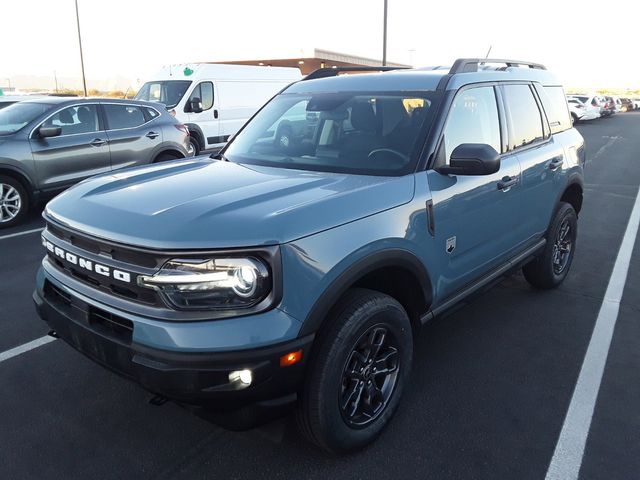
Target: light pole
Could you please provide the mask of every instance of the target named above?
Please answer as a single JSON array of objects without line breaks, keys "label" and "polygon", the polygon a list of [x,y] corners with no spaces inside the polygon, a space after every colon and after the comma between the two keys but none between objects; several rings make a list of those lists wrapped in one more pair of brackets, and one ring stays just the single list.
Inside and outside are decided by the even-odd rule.
[{"label": "light pole", "polygon": [[85,98],[87,95],[87,90],[85,74],[84,67],[83,54],[81,36],[79,16],[78,7],[78,1],[76,0],[75,1],[76,16],[77,24],[78,39],[79,45],[80,55],[82,75],[83,87]]},{"label": "light pole", "polygon": [[382,66],[386,66],[387,62],[387,20],[387,8],[388,0],[384,0],[384,4],[383,25],[383,49],[382,62]]}]

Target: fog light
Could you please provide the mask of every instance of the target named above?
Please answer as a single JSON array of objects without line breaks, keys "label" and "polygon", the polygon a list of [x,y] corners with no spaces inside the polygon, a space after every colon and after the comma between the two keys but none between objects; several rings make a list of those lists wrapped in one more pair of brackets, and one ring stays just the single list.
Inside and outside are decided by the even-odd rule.
[{"label": "fog light", "polygon": [[242,388],[249,386],[252,382],[252,374],[251,370],[244,369],[246,370],[233,371],[229,373],[229,382],[234,383],[240,384]]}]

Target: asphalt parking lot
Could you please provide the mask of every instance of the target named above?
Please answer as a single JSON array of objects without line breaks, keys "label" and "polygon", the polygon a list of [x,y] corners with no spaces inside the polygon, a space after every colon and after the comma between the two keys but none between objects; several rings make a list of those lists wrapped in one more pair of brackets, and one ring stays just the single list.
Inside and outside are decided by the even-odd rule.
[{"label": "asphalt parking lot", "polygon": [[[159,407],[147,403],[151,396],[137,386],[102,369],[60,341],[54,341],[4,360],[1,353],[45,336],[47,328],[37,316],[31,302],[35,271],[43,255],[37,231],[43,225],[36,211],[25,225],[0,232],[0,477],[4,479],[135,478],[139,479],[256,478],[332,478],[543,479],[547,473],[640,184],[640,113],[626,113],[577,126],[587,141],[586,192],[580,219],[577,252],[568,280],[556,291],[534,292],[519,274],[512,277],[452,315],[429,323],[417,340],[412,379],[394,421],[378,441],[363,452],[343,457],[327,456],[306,443],[297,434],[290,418],[244,433],[229,432],[196,417],[171,402]],[[639,479],[640,475],[640,241],[635,246],[580,471],[581,479]]]}]

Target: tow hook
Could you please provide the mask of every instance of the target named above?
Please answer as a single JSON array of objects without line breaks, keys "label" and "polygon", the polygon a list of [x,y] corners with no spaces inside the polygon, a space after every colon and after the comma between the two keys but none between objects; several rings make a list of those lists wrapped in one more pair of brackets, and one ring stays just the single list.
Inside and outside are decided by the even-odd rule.
[{"label": "tow hook", "polygon": [[49,336],[58,339],[56,338],[60,338],[59,337],[58,333],[54,330],[50,330],[48,333]]}]

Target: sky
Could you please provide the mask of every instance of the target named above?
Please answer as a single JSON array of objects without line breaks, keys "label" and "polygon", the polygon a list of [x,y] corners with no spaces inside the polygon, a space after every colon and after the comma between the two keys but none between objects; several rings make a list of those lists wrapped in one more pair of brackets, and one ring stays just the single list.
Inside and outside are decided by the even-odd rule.
[{"label": "sky", "polygon": [[[314,48],[374,58],[382,58],[383,0],[188,0],[78,0],[88,88],[136,88],[163,65],[207,61],[296,57]],[[637,0],[608,0],[605,9],[591,10],[586,2],[569,0],[538,0],[534,3],[512,0],[454,1],[388,0],[388,60],[417,66],[450,65],[457,57],[484,57],[491,45],[491,57],[524,60],[542,63],[559,75],[566,87],[640,88],[640,48],[636,29],[623,27],[623,11],[632,12]],[[54,71],[64,87],[80,87],[80,66],[74,0],[10,0],[0,5],[0,86],[12,85],[27,89],[27,82],[54,85]]]}]

